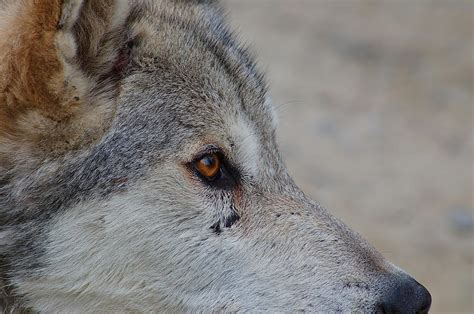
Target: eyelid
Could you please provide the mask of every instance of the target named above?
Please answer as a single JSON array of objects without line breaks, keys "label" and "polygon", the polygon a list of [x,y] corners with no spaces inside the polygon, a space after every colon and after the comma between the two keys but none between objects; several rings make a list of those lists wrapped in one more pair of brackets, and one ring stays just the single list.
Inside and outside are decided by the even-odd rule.
[{"label": "eyelid", "polygon": [[222,155],[224,155],[221,149],[218,147],[214,145],[209,145],[207,146],[196,154],[193,158],[193,162],[194,161],[198,160],[208,155],[216,153]]}]

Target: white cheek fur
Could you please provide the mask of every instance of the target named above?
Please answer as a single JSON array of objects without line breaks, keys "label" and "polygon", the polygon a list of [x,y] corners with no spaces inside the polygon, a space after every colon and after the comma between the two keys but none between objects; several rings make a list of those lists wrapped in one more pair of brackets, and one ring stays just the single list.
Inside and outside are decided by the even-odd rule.
[{"label": "white cheek fur", "polygon": [[258,139],[250,125],[242,117],[238,117],[238,119],[233,121],[230,123],[231,127],[230,133],[234,140],[235,141],[236,157],[239,162],[247,175],[254,176],[254,177],[258,175],[259,157],[260,152],[259,147]]}]

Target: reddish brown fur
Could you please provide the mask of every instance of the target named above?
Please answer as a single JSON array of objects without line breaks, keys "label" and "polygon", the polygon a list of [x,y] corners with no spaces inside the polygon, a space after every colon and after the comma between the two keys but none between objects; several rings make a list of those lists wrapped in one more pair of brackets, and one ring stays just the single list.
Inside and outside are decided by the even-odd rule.
[{"label": "reddish brown fur", "polygon": [[[72,98],[66,96],[71,94],[66,83],[64,65],[60,58],[56,42],[62,4],[62,0],[36,0],[17,2],[10,6],[2,14],[3,22],[0,27],[0,159],[0,168],[9,168],[8,164],[12,154],[18,160],[22,151],[28,155],[44,142],[46,130],[54,126],[55,122],[69,118],[78,103]],[[34,118],[25,118],[33,113]]]},{"label": "reddish brown fur", "polygon": [[[48,156],[58,156],[69,150],[79,148],[97,139],[108,124],[104,119],[110,120],[113,102],[98,101],[91,98],[88,87],[94,85],[94,80],[109,73],[116,55],[117,47],[121,44],[119,36],[112,37],[115,41],[101,42],[105,36],[118,26],[113,24],[110,12],[115,4],[111,1],[86,1],[82,7],[82,19],[76,21],[77,16],[68,11],[62,12],[64,0],[15,0],[0,10],[0,168],[11,168],[12,154],[17,161],[37,162]],[[102,99],[111,97],[102,95]],[[99,46],[104,48],[97,52]]]},{"label": "reddish brown fur", "polygon": [[0,43],[0,70],[4,79],[0,83],[0,133],[15,131],[16,120],[20,114],[29,110],[38,109],[44,116],[57,120],[62,119],[70,115],[70,106],[62,105],[62,98],[64,91],[64,75],[63,66],[60,62],[55,44],[55,38],[61,13],[61,0],[50,1],[46,0],[27,1],[13,20],[14,24],[7,24],[8,29],[0,30],[3,39]]}]

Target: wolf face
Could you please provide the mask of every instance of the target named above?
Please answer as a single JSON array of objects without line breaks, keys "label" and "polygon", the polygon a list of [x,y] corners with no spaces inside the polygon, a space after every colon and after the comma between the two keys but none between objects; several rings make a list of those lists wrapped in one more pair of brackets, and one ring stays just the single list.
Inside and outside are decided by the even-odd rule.
[{"label": "wolf face", "polygon": [[223,23],[221,8],[212,1],[24,1],[3,3],[0,46],[0,243],[1,267],[5,288],[4,307],[19,306],[45,312],[144,311],[296,311],[427,312],[432,299],[424,287],[385,259],[365,241],[301,192],[286,172],[275,138],[275,116],[263,77],[258,71],[249,53],[239,45]]}]

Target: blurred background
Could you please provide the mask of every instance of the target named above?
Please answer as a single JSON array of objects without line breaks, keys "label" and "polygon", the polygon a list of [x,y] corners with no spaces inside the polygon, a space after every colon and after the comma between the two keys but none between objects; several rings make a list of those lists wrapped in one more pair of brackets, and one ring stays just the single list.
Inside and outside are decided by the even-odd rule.
[{"label": "blurred background", "polygon": [[433,298],[432,313],[473,313],[473,254],[474,250],[473,151],[474,1],[454,0],[223,0],[229,11],[229,20],[256,53],[261,67],[268,75],[272,96],[280,116],[279,141],[290,172],[303,190],[364,236],[389,259],[406,270],[429,289]]}]

